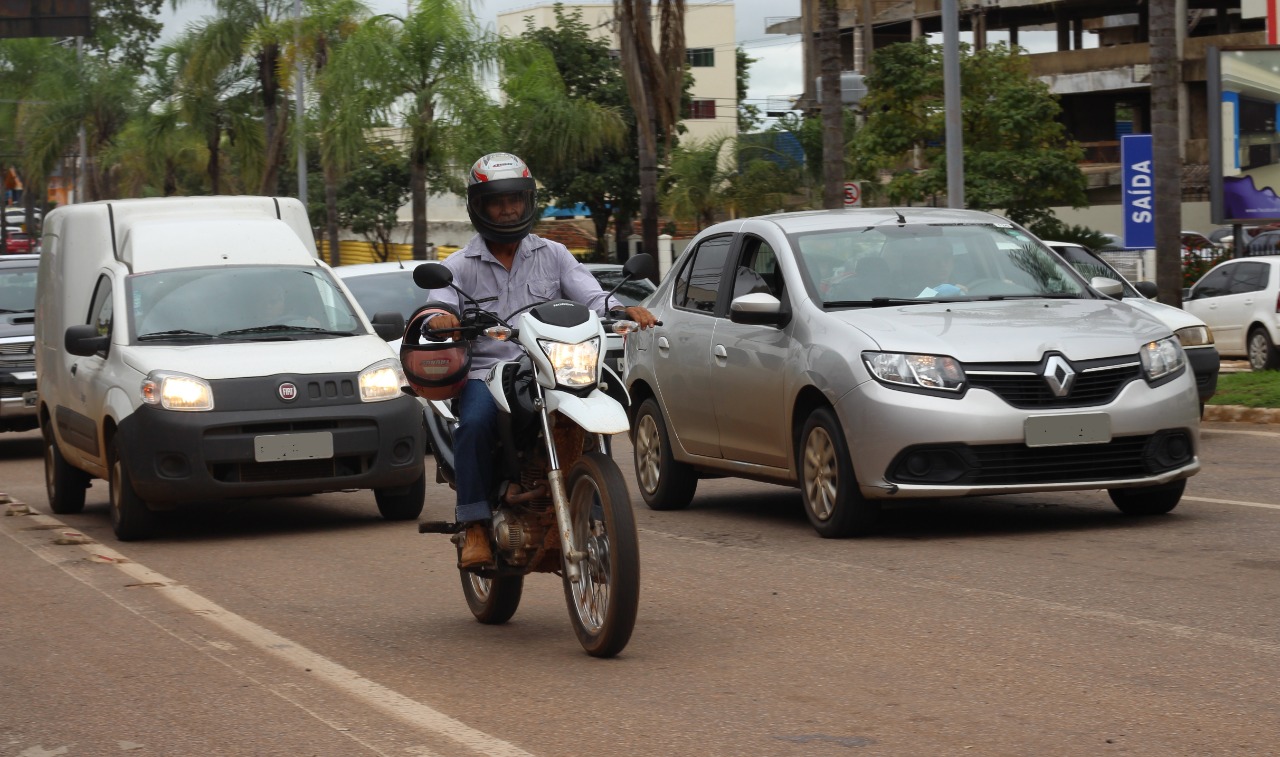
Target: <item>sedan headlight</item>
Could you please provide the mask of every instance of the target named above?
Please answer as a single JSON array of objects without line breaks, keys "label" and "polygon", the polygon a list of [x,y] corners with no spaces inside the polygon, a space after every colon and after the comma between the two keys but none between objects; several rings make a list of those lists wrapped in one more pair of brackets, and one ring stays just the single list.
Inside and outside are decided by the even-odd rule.
[{"label": "sedan headlight", "polygon": [[1140,350],[1139,355],[1143,370],[1148,381],[1155,382],[1174,374],[1183,368],[1186,362],[1185,355],[1179,342],[1176,337],[1169,337],[1145,344]]},{"label": "sedan headlight", "polygon": [[582,342],[571,344],[550,340],[538,340],[538,344],[546,354],[552,365],[557,384],[573,388],[578,388],[596,384],[600,346],[599,336]]},{"label": "sedan headlight", "polygon": [[159,406],[165,409],[179,411],[208,411],[213,409],[214,401],[210,384],[205,380],[189,375],[160,371],[152,371],[143,381],[141,387],[141,398],[144,403]]},{"label": "sedan headlight", "polygon": [[393,399],[401,395],[401,387],[408,383],[399,360],[389,359],[374,364],[365,369],[359,374],[358,381],[361,400],[365,402],[375,402]]},{"label": "sedan headlight", "polygon": [[960,363],[953,358],[945,356],[893,353],[863,352],[863,359],[868,369],[875,378],[885,384],[949,392],[961,392],[965,386],[965,376]]},{"label": "sedan headlight", "polygon": [[1175,335],[1179,340],[1183,347],[1191,347],[1211,345],[1215,343],[1211,331],[1207,326],[1200,325],[1182,328],[1174,332]]}]

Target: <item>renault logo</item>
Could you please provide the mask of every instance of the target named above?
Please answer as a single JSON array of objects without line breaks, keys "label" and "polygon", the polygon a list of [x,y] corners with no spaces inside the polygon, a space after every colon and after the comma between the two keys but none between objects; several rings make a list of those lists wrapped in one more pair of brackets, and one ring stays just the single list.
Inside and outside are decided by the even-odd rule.
[{"label": "renault logo", "polygon": [[1060,356],[1054,354],[1047,362],[1043,375],[1049,387],[1055,396],[1060,397],[1067,396],[1070,392],[1076,376],[1076,372],[1066,360]]}]

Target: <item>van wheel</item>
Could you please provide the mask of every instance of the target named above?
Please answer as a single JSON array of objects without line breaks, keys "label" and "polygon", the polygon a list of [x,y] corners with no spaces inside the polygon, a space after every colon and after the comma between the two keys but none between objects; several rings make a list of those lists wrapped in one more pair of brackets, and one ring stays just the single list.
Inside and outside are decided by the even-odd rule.
[{"label": "van wheel", "polygon": [[1275,370],[1280,367],[1280,352],[1271,342],[1270,337],[1265,328],[1255,327],[1249,334],[1247,345],[1248,360],[1252,371]]},{"label": "van wheel", "polygon": [[154,535],[155,525],[155,515],[138,495],[133,487],[127,470],[120,458],[114,440],[109,449],[111,522],[116,537],[121,541],[134,541],[148,539]]},{"label": "van wheel", "polygon": [[44,460],[46,492],[51,511],[56,514],[73,514],[82,512],[85,504],[86,491],[90,483],[90,477],[85,473],[71,466],[62,455],[53,434],[49,432],[45,436]]},{"label": "van wheel", "polygon": [[426,482],[424,471],[414,482],[404,487],[378,489],[374,490],[376,502],[380,513],[385,520],[405,520],[416,519],[420,514],[424,506]]}]

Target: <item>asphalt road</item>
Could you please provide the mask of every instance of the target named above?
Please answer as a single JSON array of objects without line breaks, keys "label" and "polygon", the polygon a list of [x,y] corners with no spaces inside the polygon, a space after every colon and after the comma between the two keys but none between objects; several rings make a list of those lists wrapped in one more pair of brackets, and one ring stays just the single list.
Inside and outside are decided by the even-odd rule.
[{"label": "asphalt road", "polygon": [[[1124,518],[1101,491],[901,505],[889,512],[881,535],[833,542],[815,536],[792,490],[732,480],[703,481],[689,511],[659,513],[646,510],[635,493],[643,562],[642,605],[635,635],[619,659],[598,661],[583,654],[572,633],[558,578],[530,576],[521,609],[506,627],[481,626],[467,612],[447,537],[417,534],[413,524],[381,522],[369,492],[211,504],[165,517],[156,540],[122,545],[109,532],[105,484],[94,482],[84,514],[47,518],[37,433],[0,435],[0,487],[33,513],[0,518],[0,755],[707,755],[1272,755],[1280,751],[1280,472],[1280,427],[1210,423],[1203,433],[1203,470],[1174,514],[1150,519]],[[425,518],[448,518],[451,492],[432,486]],[[623,441],[614,449],[631,481],[630,447]]]}]

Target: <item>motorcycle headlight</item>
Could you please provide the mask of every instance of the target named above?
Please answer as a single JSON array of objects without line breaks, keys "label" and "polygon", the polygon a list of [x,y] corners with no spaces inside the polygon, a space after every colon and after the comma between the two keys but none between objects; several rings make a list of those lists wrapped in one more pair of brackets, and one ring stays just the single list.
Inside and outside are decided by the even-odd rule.
[{"label": "motorcycle headlight", "polygon": [[597,380],[600,345],[599,336],[583,342],[572,344],[549,340],[538,340],[539,345],[551,362],[557,384],[575,388],[585,387],[594,384]]},{"label": "motorcycle headlight", "polygon": [[862,357],[868,369],[875,378],[885,384],[954,393],[962,391],[965,386],[965,376],[960,363],[953,358],[945,356],[895,353],[864,352]]},{"label": "motorcycle headlight", "polygon": [[1144,373],[1148,381],[1154,382],[1174,374],[1183,368],[1186,362],[1181,345],[1176,337],[1169,337],[1148,343],[1140,349],[1139,356]]},{"label": "motorcycle headlight", "polygon": [[408,383],[398,360],[388,359],[371,365],[360,373],[358,379],[361,400],[365,402],[375,402],[393,399],[401,395],[401,387]]},{"label": "motorcycle headlight", "polygon": [[1210,345],[1214,344],[1214,340],[1211,331],[1207,326],[1202,325],[1183,328],[1173,332],[1179,340],[1183,347],[1190,347]]},{"label": "motorcycle headlight", "polygon": [[141,387],[141,398],[144,403],[159,406],[167,410],[182,411],[208,411],[213,409],[214,401],[210,384],[205,380],[189,375],[158,371],[153,371],[143,381]]}]

